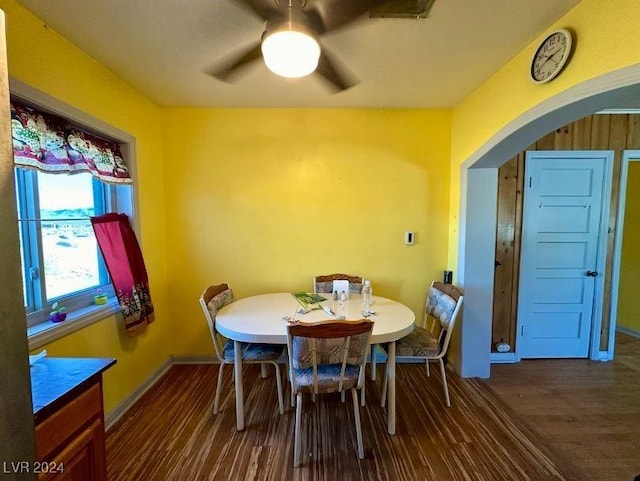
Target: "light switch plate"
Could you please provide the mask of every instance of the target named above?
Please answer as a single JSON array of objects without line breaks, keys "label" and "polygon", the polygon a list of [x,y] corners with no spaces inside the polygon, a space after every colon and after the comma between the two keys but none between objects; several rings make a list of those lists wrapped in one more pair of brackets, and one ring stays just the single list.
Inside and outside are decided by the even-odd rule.
[{"label": "light switch plate", "polygon": [[415,233],[412,231],[409,231],[405,232],[405,244],[408,245],[413,245],[415,241]]}]

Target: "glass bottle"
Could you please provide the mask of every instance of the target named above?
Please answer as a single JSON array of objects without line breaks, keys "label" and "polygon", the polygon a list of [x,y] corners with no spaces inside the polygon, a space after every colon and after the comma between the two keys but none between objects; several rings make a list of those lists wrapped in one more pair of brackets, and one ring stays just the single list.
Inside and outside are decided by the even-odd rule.
[{"label": "glass bottle", "polygon": [[372,288],[371,284],[369,280],[365,280],[364,285],[362,289],[362,314],[367,315],[371,312],[372,294]]},{"label": "glass bottle", "polygon": [[346,291],[342,291],[340,295],[336,312],[336,317],[338,320],[342,320],[346,319],[347,301],[347,296],[345,292]]}]

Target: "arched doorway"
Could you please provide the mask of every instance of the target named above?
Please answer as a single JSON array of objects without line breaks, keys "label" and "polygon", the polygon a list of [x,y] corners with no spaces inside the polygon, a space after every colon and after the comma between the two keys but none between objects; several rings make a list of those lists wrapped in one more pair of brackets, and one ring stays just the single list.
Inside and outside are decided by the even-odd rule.
[{"label": "arched doorway", "polygon": [[640,108],[640,65],[633,65],[586,81],[550,98],[516,118],[506,125],[461,166],[459,253],[459,269],[458,280],[465,290],[465,300],[459,357],[457,361],[462,377],[489,377],[492,312],[497,184],[497,172],[499,167],[510,158],[549,131],[601,110],[613,108]]}]

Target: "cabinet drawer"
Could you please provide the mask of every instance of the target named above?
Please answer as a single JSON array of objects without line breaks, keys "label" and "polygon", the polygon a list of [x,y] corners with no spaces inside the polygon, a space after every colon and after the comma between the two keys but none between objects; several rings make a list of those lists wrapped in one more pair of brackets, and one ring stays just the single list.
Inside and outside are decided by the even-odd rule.
[{"label": "cabinet drawer", "polygon": [[73,399],[35,427],[36,447],[37,460],[46,460],[55,450],[63,447],[63,443],[97,416],[102,420],[102,397],[101,382],[92,385],[86,390]]}]

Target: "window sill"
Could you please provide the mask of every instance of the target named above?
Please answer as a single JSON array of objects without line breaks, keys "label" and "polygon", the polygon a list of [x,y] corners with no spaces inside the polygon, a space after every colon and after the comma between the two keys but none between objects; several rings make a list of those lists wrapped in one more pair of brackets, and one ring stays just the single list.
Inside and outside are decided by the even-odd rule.
[{"label": "window sill", "polygon": [[67,319],[60,323],[54,323],[50,321],[46,321],[38,324],[27,329],[29,347],[29,351],[39,348],[53,341],[70,334],[80,329],[97,322],[120,311],[120,308],[116,298],[111,298],[106,304],[98,306],[93,305],[68,313]]}]

